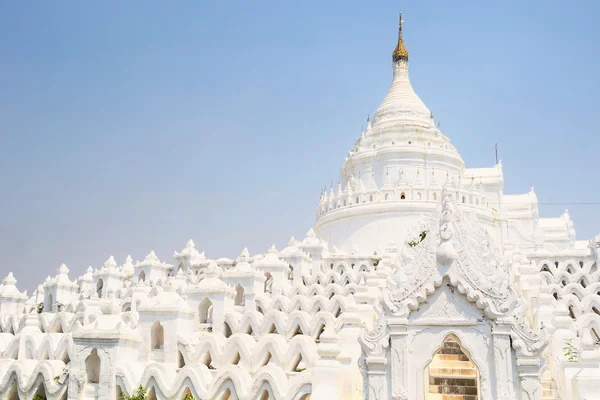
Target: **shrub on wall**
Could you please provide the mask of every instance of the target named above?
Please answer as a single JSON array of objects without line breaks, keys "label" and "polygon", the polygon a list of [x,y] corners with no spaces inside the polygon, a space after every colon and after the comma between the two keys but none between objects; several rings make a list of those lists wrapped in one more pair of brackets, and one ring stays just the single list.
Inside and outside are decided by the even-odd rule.
[{"label": "shrub on wall", "polygon": [[130,396],[125,395],[124,393],[121,393],[120,400],[144,400],[146,399],[146,395],[148,390],[140,385],[136,391]]}]

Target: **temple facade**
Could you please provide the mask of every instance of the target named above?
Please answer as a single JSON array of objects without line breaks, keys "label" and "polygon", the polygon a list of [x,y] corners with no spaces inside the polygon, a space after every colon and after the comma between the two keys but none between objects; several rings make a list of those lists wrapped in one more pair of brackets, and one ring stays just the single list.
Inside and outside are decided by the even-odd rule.
[{"label": "temple facade", "polygon": [[63,264],[30,295],[19,290],[12,272],[0,284],[0,399],[116,399],[133,394],[140,386],[147,390],[146,399],[253,399],[484,400],[600,399],[600,237],[579,242],[567,211],[557,218],[540,218],[535,190],[522,194],[504,194],[502,163],[486,168],[469,168],[413,89],[408,74],[409,54],[402,35],[402,19],[392,59],[392,86],[341,165],[339,185],[321,193],[315,224],[302,240],[290,239],[287,247],[252,255],[245,248],[236,259],[208,259],[191,240],[167,262],[151,252],[141,261],[108,259],[101,268],[89,268],[84,275],[73,279]]}]

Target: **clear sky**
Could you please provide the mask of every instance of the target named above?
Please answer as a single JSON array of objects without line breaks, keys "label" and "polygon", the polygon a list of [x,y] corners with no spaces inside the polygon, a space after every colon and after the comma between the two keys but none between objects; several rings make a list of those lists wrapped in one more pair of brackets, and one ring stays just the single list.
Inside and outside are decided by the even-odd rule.
[{"label": "clear sky", "polygon": [[[494,143],[498,142],[505,173],[505,192],[524,193],[534,184],[540,203],[599,202],[598,169],[598,107],[600,103],[599,1],[370,1],[208,1],[1,2],[0,16],[0,276],[14,270],[19,288],[31,290],[64,261],[70,268],[73,279],[89,266],[98,267],[112,254],[121,264],[127,255],[140,260],[153,249],[166,261],[191,238],[208,257],[236,257],[246,245],[252,254],[265,251],[274,242],[280,249],[292,235],[301,238],[313,224],[321,188],[337,180],[340,164],[358,136],[368,113],[373,114],[391,82],[391,53],[395,45],[398,11],[404,10],[404,34],[410,54],[411,78],[414,88],[434,114],[470,168],[494,165]],[[580,240],[600,232],[600,205],[541,205],[541,216],[558,216],[568,207]]]}]

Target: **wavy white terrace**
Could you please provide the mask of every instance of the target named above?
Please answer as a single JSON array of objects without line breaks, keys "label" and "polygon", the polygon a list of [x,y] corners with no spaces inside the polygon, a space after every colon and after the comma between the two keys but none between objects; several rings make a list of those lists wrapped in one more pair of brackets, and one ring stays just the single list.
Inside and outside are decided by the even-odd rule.
[{"label": "wavy white terrace", "polygon": [[360,399],[379,400],[598,399],[600,376],[600,238],[579,242],[567,211],[557,218],[540,218],[536,193],[505,194],[502,164],[484,168],[468,168],[413,88],[408,75],[408,53],[401,26],[392,58],[393,76],[389,91],[342,164],[339,184],[321,193],[315,225],[302,240],[291,239],[286,248],[252,255],[245,248],[237,259],[209,259],[191,242],[165,262],[152,252],[135,264],[130,256],[121,265],[111,256],[100,269],[89,268],[84,275],[73,279],[63,264],[30,295],[18,290],[12,272],[0,284],[0,399],[111,399],[132,395],[141,386],[147,390],[147,399]]}]

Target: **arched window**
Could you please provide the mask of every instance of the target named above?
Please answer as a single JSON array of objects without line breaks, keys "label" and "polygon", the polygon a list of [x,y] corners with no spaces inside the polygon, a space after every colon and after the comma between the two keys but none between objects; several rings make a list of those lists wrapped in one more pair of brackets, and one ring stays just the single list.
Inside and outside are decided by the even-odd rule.
[{"label": "arched window", "polygon": [[99,279],[97,283],[96,291],[99,298],[102,298],[103,286],[103,280],[101,279]]},{"label": "arched window", "polygon": [[11,382],[10,387],[9,385],[10,388],[7,395],[7,400],[19,400],[18,389],[18,384],[16,378],[14,378]]},{"label": "arched window", "polygon": [[207,298],[206,298],[200,303],[199,308],[199,323],[204,324],[208,324],[212,323],[212,315],[213,309],[212,302]]},{"label": "arched window", "polygon": [[370,195],[369,200],[371,202],[373,202],[373,195]]},{"label": "arched window", "polygon": [[265,357],[263,359],[259,365],[259,368],[269,364],[269,363],[271,360],[272,356],[270,352],[267,352]]},{"label": "arched window", "polygon": [[466,202],[466,196],[463,195],[462,198],[462,203],[465,204]]},{"label": "arched window", "polygon": [[52,312],[53,310],[53,298],[52,294],[49,294],[48,297],[48,304],[47,308],[48,312]]},{"label": "arched window", "polygon": [[181,352],[182,351],[178,351],[178,366],[179,368],[183,368],[185,365],[185,360]]},{"label": "arched window", "polygon": [[435,396],[461,397],[467,394],[469,398],[478,399],[479,389],[479,374],[476,366],[465,352],[456,336],[451,334],[446,339],[427,367],[424,375],[426,380],[429,394],[432,399]]},{"label": "arched window", "polygon": [[42,381],[39,386],[35,396],[33,397],[37,396],[42,399],[47,399],[45,387],[43,381]]},{"label": "arched window", "polygon": [[156,393],[154,386],[152,386],[147,395],[146,400],[157,400],[157,396]]},{"label": "arched window", "polygon": [[388,200],[389,198],[389,193],[386,193],[385,196],[385,200]]},{"label": "arched window", "polygon": [[270,293],[272,292],[272,288],[273,278],[271,273],[267,272],[265,273],[265,277],[264,292],[266,293]]},{"label": "arched window", "polygon": [[243,306],[244,304],[244,290],[240,284],[236,284],[235,288],[236,292],[235,298],[234,301],[234,305],[239,306]]},{"label": "arched window", "polygon": [[356,197],[356,204],[360,203],[359,202],[359,197]]},{"label": "arched window", "polygon": [[402,200],[406,199],[406,196],[404,192],[402,192],[400,196],[401,201]]},{"label": "arched window", "polygon": [[87,376],[87,383],[98,384],[100,379],[100,371],[101,361],[97,351],[98,350],[94,348],[86,359],[85,364]]},{"label": "arched window", "polygon": [[232,335],[232,331],[230,326],[226,321],[224,324],[224,335],[227,339],[228,338]]},{"label": "arched window", "polygon": [[156,321],[152,326],[151,331],[151,349],[153,350],[164,349],[164,329],[160,322]]},{"label": "arched window", "polygon": [[141,282],[145,282],[145,272],[143,271],[141,271],[138,276],[138,283]]},{"label": "arched window", "polygon": [[422,196],[420,192],[418,192],[417,195],[417,200],[421,200],[422,198]]},{"label": "arched window", "polygon": [[435,191],[433,194],[433,200],[436,201],[437,201],[437,194]]}]

